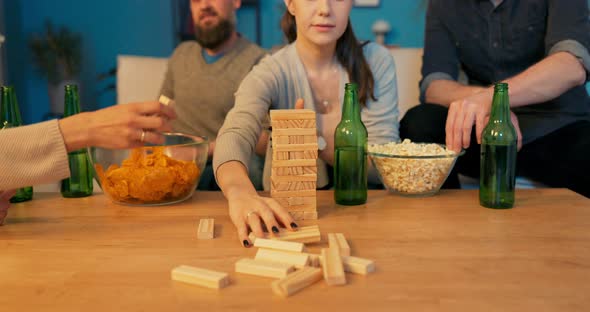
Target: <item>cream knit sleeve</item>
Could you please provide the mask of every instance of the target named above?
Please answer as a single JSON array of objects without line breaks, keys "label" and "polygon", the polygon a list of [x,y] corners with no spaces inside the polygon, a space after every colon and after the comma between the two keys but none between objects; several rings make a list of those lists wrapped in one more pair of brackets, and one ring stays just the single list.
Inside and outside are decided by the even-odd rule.
[{"label": "cream knit sleeve", "polygon": [[63,179],[70,175],[66,147],[57,120],[52,120],[32,125],[0,130],[0,190],[5,190],[34,185],[47,183]]}]

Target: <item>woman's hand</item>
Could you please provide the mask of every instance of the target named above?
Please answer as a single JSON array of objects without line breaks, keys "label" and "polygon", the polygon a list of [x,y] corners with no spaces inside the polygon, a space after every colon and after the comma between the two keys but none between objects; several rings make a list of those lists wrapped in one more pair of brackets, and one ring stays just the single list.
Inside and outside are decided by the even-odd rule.
[{"label": "woman's hand", "polygon": [[91,112],[74,115],[58,121],[68,152],[89,146],[96,146],[114,149],[131,148],[141,146],[145,143],[160,144],[165,140],[161,133],[173,130],[168,120],[177,118],[173,107],[164,105],[156,101],[148,102],[117,105]]},{"label": "woman's hand", "polygon": [[297,226],[290,214],[277,202],[271,198],[259,196],[249,179],[246,169],[242,163],[237,161],[230,161],[221,165],[217,170],[217,178],[219,185],[228,201],[229,207],[229,214],[232,221],[237,229],[238,237],[242,245],[246,247],[253,246],[248,236],[249,229],[258,237],[262,237],[265,229],[272,233],[277,233],[281,224],[285,227],[291,230],[295,230]]},{"label": "woman's hand", "polygon": [[237,229],[239,239],[245,247],[249,247],[253,245],[248,236],[248,228],[254,233],[256,237],[263,237],[265,228],[269,232],[275,234],[279,232],[280,223],[281,224],[291,230],[295,230],[297,227],[290,214],[278,203],[274,199],[260,196],[256,193],[252,194],[247,194],[239,195],[235,194],[228,198],[230,217]]},{"label": "woman's hand", "polygon": [[0,226],[3,225],[5,217],[6,217],[8,208],[10,207],[10,198],[13,197],[16,192],[16,190],[9,190],[5,191],[0,191]]}]

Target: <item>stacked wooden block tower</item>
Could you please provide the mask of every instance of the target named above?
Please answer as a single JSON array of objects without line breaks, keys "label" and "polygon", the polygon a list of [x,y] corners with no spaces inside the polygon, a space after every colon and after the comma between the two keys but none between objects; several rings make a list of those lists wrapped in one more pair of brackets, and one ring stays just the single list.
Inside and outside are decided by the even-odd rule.
[{"label": "stacked wooden block tower", "polygon": [[272,133],[272,154],[271,185],[271,196],[290,212],[295,220],[318,219],[316,203],[317,163],[318,151],[316,121],[316,115],[313,110],[299,109],[297,110],[270,110]]}]

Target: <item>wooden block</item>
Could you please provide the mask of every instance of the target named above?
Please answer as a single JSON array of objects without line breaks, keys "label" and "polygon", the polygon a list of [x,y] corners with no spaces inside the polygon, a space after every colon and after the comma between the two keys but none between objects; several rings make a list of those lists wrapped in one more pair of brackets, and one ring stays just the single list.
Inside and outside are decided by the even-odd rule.
[{"label": "wooden block", "polygon": [[280,144],[289,144],[290,142],[290,137],[288,136],[272,136],[271,143],[272,143],[271,146],[273,149],[275,145]]},{"label": "wooden block", "polygon": [[311,119],[316,120],[316,114],[314,110],[308,109],[275,109],[270,111],[270,117],[272,121],[284,120],[303,119]]},{"label": "wooden block", "polygon": [[323,263],[323,271],[324,279],[328,285],[334,286],[337,285],[342,285],[346,284],[346,280],[344,272],[343,265],[339,249],[335,248],[322,248],[321,255]]},{"label": "wooden block", "polygon": [[293,220],[298,221],[304,220],[304,212],[302,211],[289,211],[289,214],[292,216]]},{"label": "wooden block", "polygon": [[317,140],[317,130],[316,130],[312,128],[280,128],[274,129],[273,127],[272,133],[273,139],[275,135],[276,136],[312,136],[316,138]]},{"label": "wooden block", "polygon": [[292,265],[296,268],[303,268],[309,264],[309,256],[304,253],[298,253],[286,251],[270,249],[263,248],[259,248],[255,257],[256,260],[260,260],[265,261],[282,263]]},{"label": "wooden block", "polygon": [[271,176],[295,176],[313,174],[317,175],[317,166],[310,166],[306,167],[281,167],[271,168]]},{"label": "wooden block", "polygon": [[274,293],[280,296],[284,297],[288,297],[322,279],[322,271],[320,268],[308,267],[296,271],[279,280],[275,281],[270,285]]},{"label": "wooden block", "polygon": [[173,100],[164,95],[160,95],[159,100],[160,103],[167,106],[173,104],[174,102]]},{"label": "wooden block", "polygon": [[289,191],[283,191],[273,190],[271,187],[271,197],[275,198],[294,197],[299,197],[297,196],[306,197],[315,197],[316,195],[316,189],[307,190]]},{"label": "wooden block", "polygon": [[317,211],[304,211],[304,214],[303,219],[306,220],[316,220],[318,219],[318,215]]},{"label": "wooden block", "polygon": [[300,119],[296,120],[281,120],[271,121],[271,125],[273,129],[299,128],[312,128],[316,129],[316,121],[314,118],[313,120],[307,119]]},{"label": "wooden block", "polygon": [[305,181],[316,182],[317,180],[317,174],[303,174],[301,175],[278,176],[271,176],[271,181],[276,183],[281,182],[288,182]]},{"label": "wooden block", "polygon": [[329,247],[331,248],[335,248],[339,249],[341,256],[350,256],[350,248],[343,234],[341,233],[329,233],[328,235]]},{"label": "wooden block", "polygon": [[321,267],[321,260],[320,262],[321,256],[318,254],[314,254],[308,253],[309,257],[310,260],[309,265],[313,267]]},{"label": "wooden block", "polygon": [[272,159],[273,161],[280,160],[289,160],[289,152],[279,152],[273,151],[272,155]]},{"label": "wooden block", "polygon": [[316,167],[317,165],[317,160],[313,159],[296,159],[292,160],[285,160],[273,161],[272,164],[272,168],[283,167],[312,167],[310,166]]},{"label": "wooden block", "polygon": [[344,270],[347,272],[364,275],[366,275],[375,271],[375,265],[373,260],[349,256],[343,256],[342,259]]},{"label": "wooden block", "polygon": [[[279,233],[277,233],[272,236],[268,233],[265,233],[265,237],[262,238],[275,240],[290,241],[305,243],[313,243],[321,241],[321,236],[319,226],[315,225],[309,226],[301,227],[296,231],[289,231],[283,228],[279,229]],[[255,233],[250,233],[250,239],[254,241],[257,239],[254,234]]]},{"label": "wooden block", "polygon": [[317,135],[304,135],[303,142],[304,144],[313,143],[318,144]]},{"label": "wooden block", "polygon": [[214,237],[214,219],[210,218],[212,219],[200,219],[199,225],[198,228],[198,239],[213,239]]},{"label": "wooden block", "polygon": [[271,190],[282,191],[291,191],[316,190],[316,181],[306,181],[280,182],[276,182],[272,181],[271,184]]},{"label": "wooden block", "polygon": [[265,277],[280,278],[286,277],[290,273],[295,270],[294,265],[277,262],[273,262],[262,260],[243,258],[235,263],[235,271],[239,273],[261,276]]},{"label": "wooden block", "polygon": [[211,288],[219,289],[229,285],[229,277],[227,273],[220,272],[199,268],[183,265],[177,267],[172,270],[171,275],[172,280],[179,281],[195,285]]},{"label": "wooden block", "polygon": [[[289,136],[289,144],[303,144],[304,142],[304,137],[306,136]],[[314,128],[308,128],[311,129],[316,129]]]},{"label": "wooden block", "polygon": [[299,242],[293,242],[285,241],[273,240],[262,238],[257,238],[253,240],[254,244],[254,247],[279,250],[294,252],[303,252],[304,248],[304,244]]},{"label": "wooden block", "polygon": [[286,152],[301,151],[317,151],[318,146],[316,145],[318,144],[278,144],[274,146],[273,147],[273,151],[277,152],[281,152],[288,151]]},{"label": "wooden block", "polygon": [[[362,258],[350,256],[341,256],[344,270],[346,272],[357,274],[366,275],[375,271],[376,268],[373,260]],[[323,258],[319,257],[320,266],[323,267],[324,263]],[[310,266],[314,260],[310,253]]]}]

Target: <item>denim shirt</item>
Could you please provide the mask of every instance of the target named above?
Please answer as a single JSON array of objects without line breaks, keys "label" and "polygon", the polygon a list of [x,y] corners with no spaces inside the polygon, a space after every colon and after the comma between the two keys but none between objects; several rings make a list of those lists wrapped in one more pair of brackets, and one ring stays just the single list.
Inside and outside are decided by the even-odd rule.
[{"label": "denim shirt", "polygon": [[[566,51],[578,57],[586,70],[588,80],[590,69],[590,25],[587,0],[504,0],[496,7],[490,0],[431,0],[429,6],[426,19],[426,30],[422,74],[423,78],[420,84],[422,103],[426,90],[433,80],[457,80],[461,69],[466,74],[470,85],[486,86],[517,75],[549,55],[557,52]],[[584,86],[576,86],[555,99],[547,102],[512,109],[518,116],[524,144],[578,120],[590,120],[590,98]]]}]

